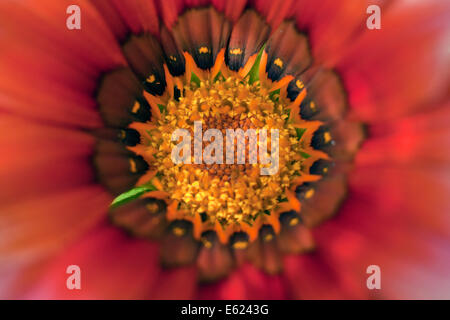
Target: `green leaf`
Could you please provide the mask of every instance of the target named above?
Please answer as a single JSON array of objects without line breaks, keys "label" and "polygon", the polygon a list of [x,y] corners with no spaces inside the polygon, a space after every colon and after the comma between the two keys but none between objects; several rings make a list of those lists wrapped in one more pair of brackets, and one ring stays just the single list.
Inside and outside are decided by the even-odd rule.
[{"label": "green leaf", "polygon": [[111,208],[115,208],[130,202],[138,198],[142,195],[148,192],[157,190],[156,186],[155,188],[151,183],[142,186],[136,187],[121,194],[114,199],[110,205]]},{"label": "green leaf", "polygon": [[297,134],[297,138],[300,140],[305,132],[306,132],[306,128],[295,128]]},{"label": "green leaf", "polygon": [[257,81],[259,80],[259,67],[262,54],[265,48],[265,44],[261,49],[248,75],[249,75],[249,83],[252,84]]},{"label": "green leaf", "polygon": [[199,77],[193,72],[191,74],[191,82],[194,82],[199,88],[200,86],[200,82],[201,82]]},{"label": "green leaf", "polygon": [[302,151],[300,151],[300,154],[303,158],[308,159],[310,157],[312,156],[307,153]]},{"label": "green leaf", "polygon": [[221,71],[219,71],[219,72],[215,77],[213,81],[213,82],[217,82],[219,80],[223,81],[225,80],[224,76],[223,76]]},{"label": "green leaf", "polygon": [[166,106],[161,104],[158,104],[158,107],[161,113],[164,113],[166,110]]},{"label": "green leaf", "polygon": [[269,93],[269,98],[274,102],[278,102],[280,93],[280,89],[276,89],[278,90],[275,90]]}]

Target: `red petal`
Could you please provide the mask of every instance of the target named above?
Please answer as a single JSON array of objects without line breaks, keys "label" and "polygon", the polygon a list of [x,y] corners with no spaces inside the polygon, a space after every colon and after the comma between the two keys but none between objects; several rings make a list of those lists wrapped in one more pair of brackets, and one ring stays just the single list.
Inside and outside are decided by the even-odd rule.
[{"label": "red petal", "polygon": [[[11,282],[12,287],[17,285],[16,281],[20,281],[28,274],[21,274],[26,268],[39,262],[71,242],[89,229],[105,216],[105,209],[112,199],[99,187],[85,187],[57,193],[27,200],[23,200],[18,196],[19,202],[1,208],[2,216],[0,220],[0,229],[5,238],[1,242],[0,249],[2,256],[1,273],[13,266],[12,274],[8,278],[12,277],[14,273],[21,276]],[[11,289],[4,291],[11,294]]]},{"label": "red petal", "polygon": [[354,116],[369,122],[379,122],[388,119],[395,119],[418,110],[431,100],[441,98],[448,88],[449,71],[448,56],[445,52],[445,48],[448,37],[446,33],[449,27],[450,8],[447,4],[430,2],[429,5],[413,6],[415,7],[400,6],[387,11],[383,16],[381,30],[368,31],[357,41],[350,48],[343,58],[339,61],[338,66],[348,91],[350,103],[353,108]]},{"label": "red petal", "polygon": [[275,299],[286,299],[288,296],[286,290],[286,285],[280,276],[270,276],[248,264],[243,266],[230,275],[224,280],[215,284],[202,286],[199,291],[198,297],[201,299],[211,299],[224,300],[236,299],[240,300],[245,299],[256,299],[260,300]]},{"label": "red petal", "polygon": [[365,19],[367,18],[366,9],[370,4],[377,4],[381,5],[390,2],[390,0],[377,0],[373,1],[363,0],[359,1],[349,0],[336,1],[332,0],[311,1],[307,0],[250,0],[251,4],[264,16],[271,26],[273,32],[278,27],[283,20],[293,18],[300,30],[308,32],[313,51],[317,61],[321,62],[332,59],[336,52],[338,52],[347,41],[363,26],[365,26]]},{"label": "red petal", "polygon": [[[24,297],[34,299],[130,299],[147,298],[150,290],[159,275],[158,255],[156,245],[147,241],[132,239],[128,238],[121,230],[107,226],[101,226],[93,231],[77,244],[63,252],[48,268],[41,281]],[[67,267],[71,265],[76,265],[80,267],[81,273],[81,290],[69,290],[66,285],[67,278],[71,275],[66,273]]]},{"label": "red petal", "polygon": [[104,18],[109,27],[120,40],[124,40],[130,31],[135,34],[139,34],[145,32],[150,32],[156,35],[159,30],[159,17],[158,19],[156,4],[150,0],[129,0],[125,1],[119,0],[90,0]]},{"label": "red petal", "polygon": [[279,26],[282,21],[288,17],[292,16],[293,9],[296,1],[294,0],[252,0],[251,3],[256,8],[258,12],[262,14],[270,25],[273,32]]},{"label": "red petal", "polygon": [[[448,232],[450,221],[446,213],[450,211],[450,204],[448,200],[449,181],[448,174],[437,172],[389,167],[368,166],[356,170],[351,180],[350,196],[337,217],[317,229],[315,235],[321,256],[326,257],[329,265],[344,278],[343,283],[360,292],[359,297],[373,296],[374,292],[366,289],[367,276],[366,269],[369,265],[377,265],[381,267],[382,290],[378,292],[384,298],[405,298],[420,294],[424,297],[436,296],[437,292],[443,294],[445,287],[432,276],[432,272],[448,270],[450,261],[447,254],[439,254],[439,247],[448,246],[450,236]],[[420,292],[414,292],[417,288],[413,283],[420,283],[420,279],[409,279],[416,269],[421,269],[421,275],[436,280],[425,288],[420,288]],[[302,284],[298,282],[297,286],[302,289]]]},{"label": "red petal", "polygon": [[[353,276],[349,276],[345,274],[345,266],[337,265],[331,260],[319,249],[320,254],[316,253],[298,256],[287,256],[284,260],[285,270],[283,276],[288,287],[290,288],[291,298],[296,299],[348,299],[367,298],[368,294],[363,292],[361,289],[365,282],[357,283],[360,279]],[[366,271],[363,268],[362,272]]]},{"label": "red petal", "polygon": [[427,111],[416,115],[408,117],[398,121],[377,124],[370,127],[370,139],[366,141],[357,156],[357,162],[361,165],[376,165],[385,163],[395,165],[412,167],[413,166],[428,168],[433,167],[437,169],[450,163],[450,130],[448,125],[450,122],[450,102],[444,105],[436,107],[430,106]]},{"label": "red petal", "polygon": [[91,127],[100,125],[100,118],[94,109],[95,103],[92,98],[100,73],[104,70],[127,64],[113,36],[96,12],[88,3],[83,3],[81,30],[68,30],[65,25],[66,11],[71,1],[48,1],[2,2],[0,10],[3,32],[0,37],[1,48],[0,53],[0,68],[2,72],[0,76],[0,103],[4,109],[24,116],[54,121],[66,124]]},{"label": "red petal", "polygon": [[41,125],[9,115],[1,114],[0,123],[3,133],[0,137],[0,146],[4,155],[0,160],[0,201],[3,205],[49,194],[91,184],[94,180],[92,164],[89,159],[93,149],[94,139],[86,133],[68,129]]},{"label": "red petal", "polygon": [[205,7],[212,4],[219,11],[224,13],[226,17],[235,22],[239,18],[244,8],[247,0],[229,0],[225,1],[221,0],[156,0],[162,19],[166,26],[170,29],[174,24],[181,13],[188,8],[201,7]]},{"label": "red petal", "polygon": [[390,0],[362,0],[358,1],[350,0],[343,0],[339,1],[329,0],[314,1],[306,0],[295,1],[295,9],[291,10],[295,16],[297,24],[300,29],[308,31],[314,55],[319,62],[332,61],[336,55],[343,50],[345,45],[366,26],[366,20],[369,15],[366,12],[367,6],[375,4],[382,6],[392,1]]},{"label": "red petal", "polygon": [[157,282],[152,289],[149,296],[150,299],[167,300],[167,299],[176,300],[194,299],[196,295],[197,283],[196,270],[194,266],[190,267],[184,267],[164,270],[158,277]]}]

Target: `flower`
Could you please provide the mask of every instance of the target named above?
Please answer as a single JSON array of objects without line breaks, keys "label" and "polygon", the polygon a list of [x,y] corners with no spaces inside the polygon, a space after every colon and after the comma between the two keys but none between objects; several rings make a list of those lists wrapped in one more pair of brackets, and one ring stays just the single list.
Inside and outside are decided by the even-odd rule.
[{"label": "flower", "polygon": [[[65,23],[69,1],[10,1],[1,4],[0,62],[1,162],[0,180],[1,276],[0,295],[9,298],[210,298],[214,299],[383,298],[449,298],[447,278],[449,231],[448,219],[449,125],[448,38],[450,6],[436,1],[375,1],[382,9],[382,29],[366,29],[368,1],[149,1],[77,1],[81,9],[81,30],[67,30]],[[280,172],[262,178],[254,166],[217,167],[201,164],[176,166],[166,160],[174,143],[169,138],[173,128],[192,129],[196,119],[222,131],[230,126],[280,130]],[[82,290],[66,289],[67,269],[71,264],[81,267]],[[369,265],[381,267],[382,290],[369,290],[366,285]],[[111,202],[124,205],[109,209]]]}]

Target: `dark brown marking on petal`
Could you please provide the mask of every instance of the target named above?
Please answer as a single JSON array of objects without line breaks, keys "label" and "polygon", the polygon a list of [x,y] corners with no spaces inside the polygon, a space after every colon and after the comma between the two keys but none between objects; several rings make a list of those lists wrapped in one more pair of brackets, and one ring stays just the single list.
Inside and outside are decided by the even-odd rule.
[{"label": "dark brown marking on petal", "polygon": [[338,174],[330,175],[326,177],[314,184],[314,196],[308,199],[301,200],[302,206],[300,213],[300,215],[304,224],[309,227],[313,227],[330,218],[336,213],[342,202],[345,199],[347,191],[347,184],[345,174],[339,172]]},{"label": "dark brown marking on petal", "polygon": [[251,56],[258,53],[268,38],[270,31],[270,27],[258,13],[251,9],[247,9],[234,26],[230,38],[225,55],[225,63],[231,70],[236,71],[243,67]]},{"label": "dark brown marking on petal", "polygon": [[171,222],[162,240],[161,247],[161,261],[164,267],[177,267],[193,263],[197,257],[199,246],[199,242],[194,239],[192,232],[193,228],[192,223],[185,220],[176,220]]},{"label": "dark brown marking on petal", "polygon": [[298,213],[294,211],[287,211],[289,212],[285,212],[281,213],[279,219],[282,226],[283,227],[294,226],[300,223],[301,223],[301,219]]},{"label": "dark brown marking on petal", "polygon": [[248,256],[249,260],[253,262],[256,266],[262,269],[269,274],[277,274],[282,271],[283,265],[281,253],[278,249],[276,236],[274,231],[271,225],[263,225],[260,229],[258,239],[249,246],[248,252]]},{"label": "dark brown marking on petal", "polygon": [[220,50],[225,47],[228,40],[231,29],[231,23],[224,15],[212,7],[198,8],[189,9],[181,15],[172,30],[173,37],[179,48],[191,54],[198,67],[205,70],[211,69]]},{"label": "dark brown marking on petal", "polygon": [[316,72],[307,83],[308,97],[313,100],[319,112],[313,119],[324,121],[334,121],[343,117],[348,108],[348,102],[343,83],[337,73],[332,70],[327,69],[323,69]]},{"label": "dark brown marking on petal", "polygon": [[104,127],[106,128],[101,128],[93,131],[94,136],[100,139],[118,141],[122,143],[126,146],[135,146],[141,142],[141,137],[138,131],[134,129],[130,128],[121,128],[123,129],[110,128]]},{"label": "dark brown marking on petal", "polygon": [[131,235],[142,238],[157,239],[162,236],[167,226],[167,221],[165,217],[166,205],[164,201],[158,199],[148,198],[144,198],[133,201],[118,207],[110,209],[109,214],[110,221],[115,225],[122,227]]},{"label": "dark brown marking on petal", "polygon": [[300,115],[302,119],[307,120],[311,120],[315,119],[315,117],[320,111],[320,109],[318,109],[317,104],[311,99],[307,97],[307,98],[304,99],[300,105]]},{"label": "dark brown marking on petal", "polygon": [[199,273],[199,280],[202,282],[209,282],[216,281],[226,276],[232,270],[233,264],[233,259],[231,251],[229,247],[220,243],[214,231],[207,231],[202,234],[201,239],[202,244],[200,250],[197,260],[197,265]]},{"label": "dark brown marking on petal", "polygon": [[303,183],[303,184],[297,187],[295,191],[296,195],[296,196],[299,200],[310,199],[314,196],[315,192],[314,184],[310,183]]},{"label": "dark brown marking on petal", "polygon": [[123,52],[133,70],[142,82],[145,89],[150,93],[154,95],[163,95],[166,86],[165,75],[163,66],[164,62],[164,54],[156,38],[155,38],[149,34],[143,34],[138,36],[132,35],[123,46]]},{"label": "dark brown marking on petal", "polygon": [[185,60],[184,56],[182,52],[175,42],[172,35],[164,25],[161,30],[161,44],[164,50],[165,56],[165,60],[167,64],[170,73],[174,76],[182,76],[185,72]]},{"label": "dark brown marking on petal", "polygon": [[269,78],[273,81],[279,80],[281,78],[286,75],[290,75],[297,76],[306,70],[312,64],[312,58],[309,47],[307,36],[298,31],[293,21],[285,21],[276,30],[269,39],[265,50],[268,55],[266,70]]},{"label": "dark brown marking on petal", "polygon": [[335,145],[335,142],[329,128],[327,126],[323,125],[322,124],[314,133],[311,141],[311,145],[314,149],[319,150],[326,151],[324,152],[330,151],[330,148]]},{"label": "dark brown marking on petal", "polygon": [[297,254],[305,252],[309,252],[313,250],[315,246],[313,238],[311,231],[306,228],[303,224],[300,215],[294,211],[288,211],[290,212],[285,212],[280,215],[281,230],[277,237],[278,247],[281,252],[288,254]]},{"label": "dark brown marking on petal", "polygon": [[314,162],[310,168],[310,174],[316,175],[320,175],[324,176],[330,173],[330,169],[331,171],[334,163],[331,161],[322,159],[318,159],[318,160]]},{"label": "dark brown marking on petal", "polygon": [[141,157],[136,155],[128,150],[120,143],[107,140],[98,140],[96,146],[95,153],[93,157],[94,165],[96,169],[97,180],[108,190],[114,195],[117,195],[126,191],[134,187],[140,176],[147,171],[149,167],[146,161]]},{"label": "dark brown marking on petal", "polygon": [[145,104],[145,100],[141,95],[143,88],[133,73],[129,68],[119,68],[104,75],[100,82],[99,88],[97,92],[97,101],[99,105],[99,110],[105,124],[112,127],[125,127],[134,121],[146,121],[151,118],[150,107],[144,105],[142,109],[138,112],[133,114],[132,111],[136,101]]},{"label": "dark brown marking on petal", "polygon": [[354,121],[346,120],[339,120],[329,124],[329,128],[334,141],[336,142],[332,149],[328,150],[329,154],[334,160],[341,161],[351,161],[367,136],[367,130],[366,126],[362,123]]},{"label": "dark brown marking on petal", "polygon": [[240,231],[242,232],[236,232],[231,235],[230,238],[229,242],[232,248],[236,250],[239,250],[246,249],[248,245],[249,241],[249,237],[247,233]]}]

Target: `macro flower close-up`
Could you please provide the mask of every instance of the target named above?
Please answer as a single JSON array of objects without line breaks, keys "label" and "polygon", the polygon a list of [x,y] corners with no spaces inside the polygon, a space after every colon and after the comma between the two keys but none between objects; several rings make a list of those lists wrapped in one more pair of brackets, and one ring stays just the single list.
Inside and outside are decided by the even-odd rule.
[{"label": "macro flower close-up", "polygon": [[[0,299],[9,299],[365,299],[450,299],[450,5],[449,1],[355,0],[5,0],[0,2],[0,208]],[[80,283],[71,287],[73,269],[80,274]]]}]

